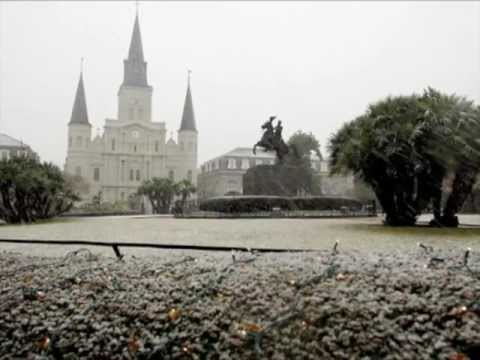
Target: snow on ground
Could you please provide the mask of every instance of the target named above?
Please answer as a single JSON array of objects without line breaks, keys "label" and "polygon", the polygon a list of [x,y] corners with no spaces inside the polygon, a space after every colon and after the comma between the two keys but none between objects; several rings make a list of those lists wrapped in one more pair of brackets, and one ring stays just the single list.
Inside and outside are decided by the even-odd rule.
[{"label": "snow on ground", "polygon": [[69,253],[62,257],[33,257],[12,253],[0,253],[0,354],[2,358],[99,359],[347,359],[478,359],[480,343],[480,251],[471,252],[465,263],[465,252],[460,249],[446,249],[372,252],[360,253],[344,249],[340,243],[337,256],[330,250],[311,252],[274,254],[162,251],[153,256],[136,257],[126,256],[123,261],[95,255],[85,250]]}]

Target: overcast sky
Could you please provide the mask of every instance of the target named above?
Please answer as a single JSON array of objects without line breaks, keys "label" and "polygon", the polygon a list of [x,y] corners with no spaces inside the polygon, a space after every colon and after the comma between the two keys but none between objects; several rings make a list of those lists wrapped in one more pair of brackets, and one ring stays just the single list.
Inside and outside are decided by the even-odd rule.
[{"label": "overcast sky", "polygon": [[[328,138],[345,122],[362,113],[369,104],[388,95],[409,94],[431,86],[443,91],[467,96],[480,104],[480,3],[475,2],[196,2],[140,2],[140,23],[149,82],[153,87],[153,121],[165,122],[169,133],[178,130],[186,88],[187,69],[192,69],[192,91],[199,135],[199,159],[200,163],[240,146],[252,146],[261,136],[260,125],[273,113],[283,120],[286,138],[298,129],[314,133],[321,142],[323,152]],[[102,128],[105,118],[117,118],[117,92],[123,78],[123,60],[127,55],[135,13],[135,2],[0,2],[0,131],[27,142],[43,159],[63,166],[66,154],[67,131],[80,69],[80,58],[85,57],[84,76],[89,116],[94,129]]]}]

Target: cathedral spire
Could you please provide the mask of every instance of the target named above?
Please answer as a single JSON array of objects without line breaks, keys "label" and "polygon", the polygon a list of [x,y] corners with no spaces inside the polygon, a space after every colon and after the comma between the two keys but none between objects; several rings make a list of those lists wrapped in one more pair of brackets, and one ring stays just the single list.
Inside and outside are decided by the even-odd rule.
[{"label": "cathedral spire", "polygon": [[[77,124],[90,125],[88,118],[86,99],[83,80],[83,67],[80,74],[80,77],[77,88],[73,107],[72,112],[71,119],[69,124]],[[83,57],[82,59],[82,68],[83,66]]]},{"label": "cathedral spire", "polygon": [[129,48],[128,57],[124,62],[124,79],[123,84],[129,86],[148,86],[147,82],[146,65],[144,58],[142,41],[139,22],[138,9],[138,4],[135,17],[134,25]]},{"label": "cathedral spire", "polygon": [[187,91],[183,111],[181,124],[180,131],[197,131],[196,126],[194,112],[191,92],[190,85],[190,77],[192,71],[188,70],[188,80]]},{"label": "cathedral spire", "polygon": [[141,36],[139,22],[138,12],[138,8],[137,7],[137,12],[135,18],[134,26],[131,39],[129,51],[128,60],[131,60],[144,61],[142,41]]}]

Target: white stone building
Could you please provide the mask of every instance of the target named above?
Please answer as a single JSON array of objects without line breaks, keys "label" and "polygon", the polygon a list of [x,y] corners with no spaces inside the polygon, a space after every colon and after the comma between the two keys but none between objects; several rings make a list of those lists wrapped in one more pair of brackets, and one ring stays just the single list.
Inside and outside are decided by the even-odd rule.
[{"label": "white stone building", "polygon": [[238,147],[227,153],[208,161],[201,165],[200,172],[198,176],[198,188],[197,195],[200,200],[218,196],[222,196],[231,193],[243,194],[243,176],[249,168],[262,164],[273,165],[275,162],[275,154],[272,152],[266,152],[259,148],[256,155],[254,155],[251,148]]},{"label": "white stone building", "polygon": [[[257,154],[253,155],[252,148],[243,147],[239,147],[218,157],[212,159],[202,164],[200,168],[200,172],[198,176],[198,198],[201,200],[228,194],[243,194],[243,176],[249,168],[262,164],[274,165],[276,157],[274,152],[266,152],[261,149],[257,149]],[[323,195],[336,196],[355,196],[355,188],[358,186],[353,175],[329,175],[328,159],[319,159],[313,152],[310,157],[311,161],[311,165]]]},{"label": "white stone building", "polygon": [[38,155],[27,145],[21,141],[11,137],[11,136],[1,133],[0,134],[0,160],[7,160],[16,156],[28,156],[34,158],[39,159]]},{"label": "white stone building", "polygon": [[196,126],[189,80],[188,84],[181,122],[176,141],[172,138],[167,140],[165,122],[152,122],[152,98],[153,88],[147,83],[147,64],[144,58],[139,22],[137,13],[134,25],[128,56],[124,61],[124,78],[118,92],[118,110],[117,119],[106,119],[103,134],[92,139],[92,128],[88,116],[83,78],[81,73],[77,89],[71,117],[68,127],[68,147],[65,166],[65,172],[82,176],[89,184],[89,192],[83,199],[88,200],[100,193],[102,201],[113,202],[127,200],[129,195],[135,193],[139,185],[145,180],[154,177],[168,177],[176,181],[187,179],[196,185],[197,173],[198,133]]}]

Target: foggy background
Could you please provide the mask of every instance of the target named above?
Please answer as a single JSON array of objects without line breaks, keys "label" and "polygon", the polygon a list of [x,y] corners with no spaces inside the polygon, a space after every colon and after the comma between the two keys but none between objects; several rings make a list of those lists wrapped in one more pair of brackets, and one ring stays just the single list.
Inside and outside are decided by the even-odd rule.
[{"label": "foggy background", "polygon": [[[260,125],[273,113],[284,121],[285,139],[298,129],[313,133],[320,140],[324,154],[327,138],[343,124],[364,112],[368,104],[388,95],[410,94],[431,86],[445,92],[464,95],[480,103],[480,2],[474,2],[206,2],[141,2],[139,6],[140,22],[145,57],[148,64],[148,80],[153,89],[153,121],[165,121],[169,134],[178,130],[186,91],[187,69],[192,69],[192,91],[199,136],[199,164],[239,146],[251,146],[261,137]],[[84,75],[88,112],[94,135],[103,127],[105,118],[117,118],[117,92],[123,79],[123,61],[127,56],[135,13],[135,2],[0,2],[0,131],[28,143],[43,159],[63,166],[66,157],[67,131],[80,69],[80,58],[84,57]]]}]

